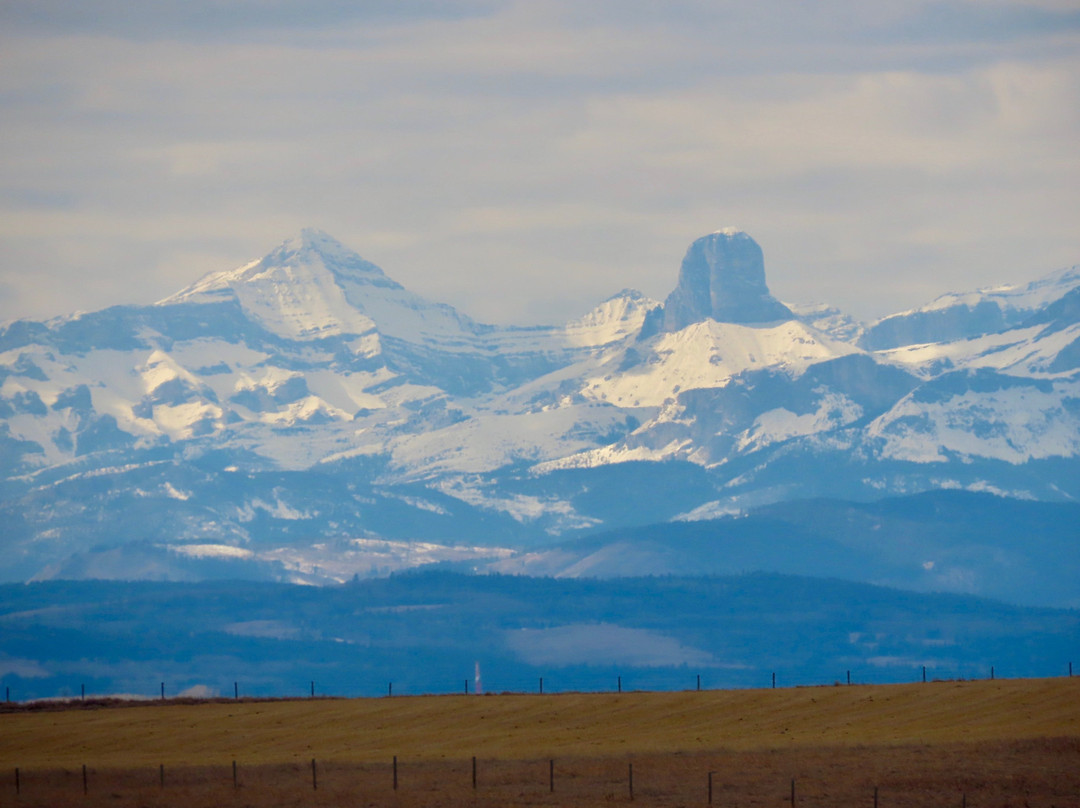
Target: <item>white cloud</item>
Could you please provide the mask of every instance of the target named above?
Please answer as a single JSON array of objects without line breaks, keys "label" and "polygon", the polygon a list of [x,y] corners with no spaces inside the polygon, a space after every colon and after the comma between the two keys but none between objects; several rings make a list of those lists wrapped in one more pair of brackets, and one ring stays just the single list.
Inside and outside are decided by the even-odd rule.
[{"label": "white cloud", "polygon": [[1,9],[0,60],[0,319],[160,298],[206,272],[254,258],[308,223],[327,229],[413,289],[487,320],[558,320],[574,316],[625,285],[662,298],[673,285],[682,252],[693,237],[730,223],[746,228],[763,244],[773,291],[789,300],[825,297],[867,317],[920,303],[945,290],[1028,278],[1080,259],[1080,235],[1073,220],[1080,196],[1080,19],[1068,3],[792,2],[648,2],[409,3],[392,14],[354,14],[338,3],[320,3],[303,19],[303,5],[274,1],[257,21],[249,7],[169,3],[125,21],[117,3],[93,2],[97,15],[63,4],[8,3]]}]

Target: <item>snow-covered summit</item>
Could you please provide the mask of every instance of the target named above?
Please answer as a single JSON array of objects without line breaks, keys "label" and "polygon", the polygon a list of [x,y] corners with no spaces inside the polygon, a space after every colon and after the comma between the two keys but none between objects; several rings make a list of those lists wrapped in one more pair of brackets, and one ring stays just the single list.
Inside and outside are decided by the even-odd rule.
[{"label": "snow-covered summit", "polygon": [[390,288],[402,288],[399,284],[388,277],[381,268],[363,258],[354,251],[323,231],[315,228],[305,228],[296,236],[286,241],[262,259],[266,264],[286,266],[295,263],[307,263],[318,261],[343,281],[347,280]]},{"label": "snow-covered summit", "polygon": [[954,341],[998,332],[1017,327],[1035,312],[1062,298],[1072,290],[1080,287],[1080,264],[1053,272],[1027,284],[1010,284],[987,287],[964,293],[947,293],[920,307],[887,316],[869,325],[859,341],[862,346],[872,350],[886,350],[905,346]]},{"label": "snow-covered summit", "polygon": [[917,311],[931,311],[947,309],[957,305],[973,306],[985,300],[995,301],[1003,310],[1020,311],[1026,313],[1054,302],[1076,287],[1080,286],[1080,264],[1052,272],[1026,284],[1005,284],[977,289],[971,292],[943,294],[925,306],[893,316],[899,316]]},{"label": "snow-covered summit", "polygon": [[576,346],[599,346],[613,343],[631,336],[639,332],[648,314],[660,306],[660,302],[652,299],[637,290],[625,289],[604,301],[582,317],[570,321],[565,328],[569,343]]},{"label": "snow-covered summit", "polygon": [[289,269],[296,272],[288,281],[302,283],[309,279],[300,268],[319,266],[340,277],[346,277],[386,286],[400,288],[398,284],[387,277],[379,267],[363,259],[355,252],[321,230],[306,227],[299,234],[286,240],[266,255],[234,269],[209,273],[190,286],[160,301],[157,305],[170,305],[183,302],[201,302],[215,297],[215,293],[226,292],[240,284],[258,281],[276,269]]},{"label": "snow-covered summit", "polygon": [[274,334],[289,339],[307,340],[346,335],[363,335],[371,332],[415,342],[468,339],[475,334],[475,323],[448,305],[432,303],[409,291],[387,276],[381,269],[320,230],[306,228],[261,258],[230,271],[211,273],[184,290],[161,301],[158,305],[213,302],[234,298],[249,317]]}]

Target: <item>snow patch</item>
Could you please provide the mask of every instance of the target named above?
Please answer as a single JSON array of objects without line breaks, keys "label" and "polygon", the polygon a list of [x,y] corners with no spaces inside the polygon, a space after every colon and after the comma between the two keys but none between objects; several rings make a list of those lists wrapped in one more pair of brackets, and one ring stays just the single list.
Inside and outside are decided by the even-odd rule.
[{"label": "snow patch", "polygon": [[[968,391],[939,402],[921,402],[914,394],[908,395],[888,412],[874,420],[867,428],[867,436],[881,441],[880,455],[885,458],[920,463],[944,463],[954,456],[968,459],[987,458],[1018,464],[1034,459],[1074,456],[1080,452],[1080,422],[1077,415],[1063,406],[1064,390],[1044,390],[1024,385],[987,392]],[[1074,382],[1067,386],[1073,398],[1080,397],[1080,383]]]},{"label": "snow patch", "polygon": [[259,510],[274,518],[292,521],[306,520],[312,518],[309,512],[299,510],[290,506],[278,496],[272,504],[258,498],[251,500],[238,508],[236,518],[241,522],[252,522],[256,517]]},{"label": "snow patch", "polygon": [[223,559],[252,559],[256,556],[251,550],[230,545],[216,544],[171,544],[166,546],[169,551],[182,556],[200,559],[214,558]]},{"label": "snow patch", "polygon": [[835,429],[851,423],[862,417],[863,411],[859,405],[842,395],[835,393],[825,393],[818,401],[818,407],[816,411],[799,415],[783,408],[770,410],[758,416],[750,428],[737,437],[736,446],[739,451],[752,451],[796,437],[811,435]]}]

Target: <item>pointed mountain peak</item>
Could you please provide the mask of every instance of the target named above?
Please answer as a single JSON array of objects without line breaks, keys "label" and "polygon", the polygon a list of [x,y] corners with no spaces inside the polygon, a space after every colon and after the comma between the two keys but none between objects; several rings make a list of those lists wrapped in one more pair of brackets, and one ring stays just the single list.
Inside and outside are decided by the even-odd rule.
[{"label": "pointed mountain peak", "polygon": [[260,259],[228,271],[211,273],[183,291],[161,301],[159,305],[215,303],[229,301],[238,303],[247,317],[280,337],[303,340],[343,335],[363,335],[374,331],[404,340],[468,339],[475,335],[475,323],[449,306],[426,301],[387,276],[381,269],[321,230],[307,227]]},{"label": "pointed mountain peak", "polygon": [[365,260],[358,254],[324,231],[316,228],[303,228],[299,234],[287,240],[257,262],[259,267],[289,266],[316,263],[321,263],[336,276],[347,279],[364,281],[378,285],[397,287],[396,283],[387,277],[381,268]]},{"label": "pointed mountain peak", "polygon": [[653,301],[637,289],[629,288],[623,289],[602,302],[605,303],[624,300],[632,302],[640,302],[644,301],[652,305],[657,305],[659,301]]},{"label": "pointed mountain peak", "polygon": [[566,327],[571,343],[578,346],[598,346],[612,343],[638,333],[649,313],[660,306],[659,302],[651,299],[637,290],[627,288],[604,301],[583,316],[569,322]]},{"label": "pointed mountain peak", "polygon": [[278,254],[315,254],[326,257],[341,257],[356,256],[355,252],[327,233],[318,228],[304,228],[296,235],[286,240],[265,258]]},{"label": "pointed mountain peak", "polygon": [[305,228],[296,235],[286,240],[261,258],[230,270],[211,272],[190,286],[163,300],[158,304],[173,304],[186,301],[195,302],[226,294],[240,286],[263,283],[272,275],[278,285],[309,284],[313,277],[328,272],[335,284],[344,281],[398,290],[401,286],[385,275],[381,269],[323,231],[313,228]]},{"label": "pointed mountain peak", "polygon": [[652,300],[638,290],[627,288],[608,298],[581,317],[570,322],[570,326],[593,325],[614,321],[633,321],[639,325],[648,311],[660,305],[659,301]]},{"label": "pointed mountain peak", "polygon": [[747,233],[734,228],[725,228],[695,240],[690,246],[683,260],[676,289],[668,296],[664,306],[664,331],[677,331],[693,323],[708,319],[720,322],[753,323],[793,319],[791,311],[770,294],[766,284],[762,249]]}]

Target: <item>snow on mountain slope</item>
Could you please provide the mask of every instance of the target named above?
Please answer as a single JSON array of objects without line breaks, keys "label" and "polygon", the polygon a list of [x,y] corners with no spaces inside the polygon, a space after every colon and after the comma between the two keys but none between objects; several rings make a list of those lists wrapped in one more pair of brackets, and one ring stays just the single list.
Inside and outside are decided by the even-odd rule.
[{"label": "snow on mountain slope", "polygon": [[[984,301],[993,301],[1004,311],[1028,313],[1044,307],[1061,298],[1064,294],[1080,285],[1080,265],[1074,265],[1048,274],[1027,284],[1006,284],[963,293],[946,293],[925,306],[912,311],[932,311],[946,309],[959,305],[964,305],[972,308]],[[909,311],[892,316],[904,316]]]},{"label": "snow on mountain slope", "polygon": [[1074,402],[1080,401],[1080,378],[1044,380],[1002,375],[988,369],[975,371],[959,371],[945,375],[919,387],[868,426],[866,432],[868,440],[881,440],[880,456],[885,459],[904,460],[919,463],[943,463],[953,459],[968,463],[977,458],[993,459],[1019,465],[1033,459],[1080,455],[1080,413]]},{"label": "snow on mountain slope", "polygon": [[1080,324],[1076,324],[1057,330],[1051,330],[1041,325],[1019,328],[978,337],[950,342],[908,346],[877,352],[883,360],[896,362],[927,379],[944,371],[966,368],[990,368],[1019,375],[1040,376],[1067,373],[1056,368],[1059,355],[1080,337]]},{"label": "snow on mountain slope", "polygon": [[[564,325],[499,327],[477,323],[450,307],[425,301],[322,232],[306,230],[257,261],[209,276],[151,307],[122,306],[41,323],[16,322],[0,329],[0,484],[0,515],[13,525],[24,570],[54,562],[63,553],[137,535],[230,546],[294,536],[421,538],[427,533],[494,542],[693,512],[714,512],[796,496],[865,496],[951,485],[1053,497],[1074,496],[1062,469],[1080,459],[1080,300],[1078,267],[1035,283],[944,298],[895,322],[896,335],[959,330],[964,336],[868,351],[855,345],[860,325],[829,306],[784,306],[769,295],[760,248],[746,234],[725,230],[694,242],[682,264],[674,314],[635,290],[625,290]],[[972,336],[970,329],[1007,321],[1013,325]]]},{"label": "snow on mountain slope", "polygon": [[[506,327],[484,326],[483,343],[493,355],[508,357],[526,357],[532,355],[546,358],[546,364],[537,366],[543,368],[535,377],[590,356],[596,356],[637,336],[648,314],[662,304],[633,289],[624,289],[580,317],[560,326]],[[529,381],[524,377],[517,384]]]},{"label": "snow on mountain slope", "polygon": [[161,301],[159,305],[220,300],[230,294],[236,297],[246,314],[272,333],[288,339],[307,340],[348,334],[360,336],[377,329],[383,335],[416,342],[449,342],[459,349],[469,350],[476,331],[476,324],[447,305],[431,303],[408,291],[385,275],[377,266],[366,261],[321,231],[305,228],[298,237],[289,240],[263,258],[228,272],[212,273],[185,290]]},{"label": "snow on mountain slope", "polygon": [[[639,348],[633,349],[641,358],[637,364],[628,366],[622,373],[613,372],[612,362],[605,363],[597,375],[585,380],[581,394],[587,399],[635,407],[658,407],[682,390],[722,387],[738,374],[767,367],[776,369],[793,376],[814,363],[858,352],[854,347],[834,340],[793,319],[776,325],[743,325],[732,323],[720,323],[710,319],[690,325],[680,331],[660,335]],[[626,362],[626,352],[617,361]]]},{"label": "snow on mountain slope", "polygon": [[568,344],[575,347],[598,347],[611,345],[625,340],[638,334],[647,315],[662,304],[633,289],[625,289],[605,301],[582,317],[571,321],[565,327],[565,338]]},{"label": "snow on mountain slope", "polygon": [[756,416],[752,424],[736,436],[736,447],[739,452],[751,452],[798,437],[827,433],[857,421],[864,413],[863,408],[850,398],[837,392],[829,391],[817,400],[813,409],[807,412],[796,412],[784,407],[773,408]]},{"label": "snow on mountain slope", "polygon": [[675,391],[639,425],[614,442],[534,467],[539,474],[567,468],[596,468],[613,463],[678,459],[716,469],[736,458],[802,437],[826,435],[883,412],[898,398],[916,386],[918,381],[903,371],[879,363],[872,357],[854,349],[804,365],[794,362],[754,365],[724,378],[722,383]]},{"label": "snow on mountain slope", "polygon": [[[307,229],[263,258],[234,270],[212,274],[153,307],[62,318],[39,329],[46,342],[0,353],[0,359],[19,375],[3,379],[5,399],[42,403],[4,423],[11,442],[40,449],[21,458],[37,468],[75,460],[93,444],[147,448],[161,441],[177,445],[189,442],[235,446],[281,468],[300,468],[332,458],[388,452],[395,436],[437,431],[464,418],[473,405],[447,409],[444,381],[482,390],[502,374],[509,378],[537,375],[629,340],[656,302],[628,289],[563,327],[499,328],[478,325],[449,307],[428,302],[402,288],[379,269],[321,232]],[[532,430],[524,425],[514,439],[473,442],[465,467],[488,467],[506,455],[493,447],[511,443],[524,452]],[[86,390],[86,411],[76,417],[67,407],[48,408],[67,390]],[[87,434],[80,447],[80,430],[101,432],[100,423],[112,430],[111,442]],[[438,456],[452,450],[434,449],[432,459],[417,461],[420,467],[439,466]],[[64,341],[63,329],[78,331],[81,339]],[[595,428],[569,426],[565,432],[587,434]],[[480,459],[479,446],[491,448],[489,460]],[[569,439],[577,450],[581,437]]]},{"label": "snow on mountain slope", "polygon": [[831,338],[796,320],[766,325],[723,324],[707,318],[674,333],[661,333],[643,341],[630,341],[533,380],[493,400],[492,407],[504,412],[524,408],[534,412],[586,402],[607,404],[633,411],[653,411],[671,401],[680,391],[724,386],[740,373],[769,367],[794,377],[814,363],[861,352],[857,348]]},{"label": "snow on mountain slope", "polygon": [[835,340],[846,343],[856,344],[867,326],[861,322],[837,308],[824,303],[808,304],[794,304],[786,301],[784,305],[792,311],[796,318],[817,330],[823,332]]},{"label": "snow on mountain slope", "polygon": [[963,293],[945,294],[923,307],[891,315],[869,325],[859,339],[860,346],[872,350],[886,350],[910,345],[959,340],[1017,327],[1034,312],[1049,305],[1080,285],[1080,264],[1057,271],[1025,285],[1004,285]]},{"label": "snow on mountain slope", "polygon": [[187,291],[162,301],[159,305],[189,302],[206,302],[211,293],[231,290],[247,315],[271,333],[289,339],[307,340],[345,334],[361,335],[374,329],[374,321],[349,304],[342,288],[321,262],[303,263],[291,261],[287,264],[266,266],[265,260],[253,263],[235,272],[206,279]]},{"label": "snow on mountain slope", "polygon": [[501,467],[524,462],[532,464],[575,453],[604,441],[612,431],[624,428],[625,416],[618,408],[591,403],[527,413],[505,413],[477,412],[466,420],[439,429],[392,439],[389,444],[393,459],[392,467],[404,473],[402,479],[427,478],[443,473],[472,473],[492,471]]},{"label": "snow on mountain slope", "polygon": [[212,273],[186,289],[161,301],[159,305],[221,301],[233,295],[248,315],[273,334],[289,339],[306,340],[345,335],[370,336],[375,332],[383,337],[457,353],[509,353],[554,352],[607,345],[638,331],[647,311],[660,305],[633,290],[624,290],[565,327],[502,328],[479,324],[446,304],[432,303],[400,286],[380,269],[319,230],[305,229],[263,258],[228,272]]}]

